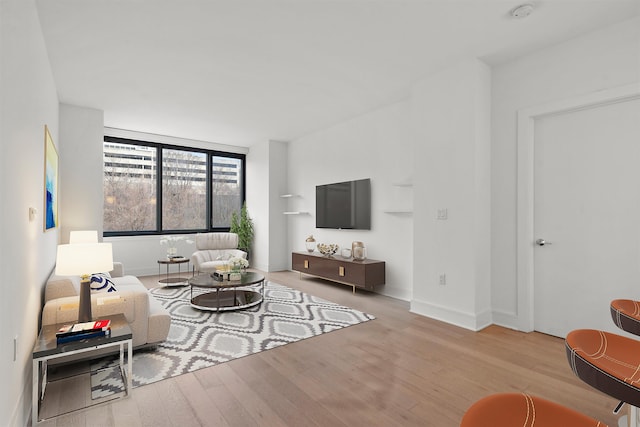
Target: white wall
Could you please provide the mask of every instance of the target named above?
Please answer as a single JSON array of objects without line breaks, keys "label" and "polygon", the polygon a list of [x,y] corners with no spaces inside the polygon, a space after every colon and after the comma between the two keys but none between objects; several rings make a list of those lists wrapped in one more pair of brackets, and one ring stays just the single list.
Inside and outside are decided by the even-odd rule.
[{"label": "white wall", "polygon": [[283,214],[283,206],[286,202],[280,196],[285,192],[288,187],[287,167],[288,161],[288,143],[279,141],[270,141],[269,160],[269,241],[268,239],[270,257],[269,258],[269,267],[267,271],[278,271],[287,269],[291,260],[291,256],[282,249],[287,247],[288,236],[287,219]]},{"label": "white wall", "polygon": [[[491,324],[489,255],[490,251],[490,117],[490,70],[485,64],[475,59],[469,59],[447,68],[415,85],[412,95],[412,111],[413,127],[416,133],[414,203],[415,218],[419,218],[414,225],[414,284],[411,311],[475,330]],[[438,211],[446,209],[447,219],[438,219]],[[445,285],[440,284],[443,274]]]},{"label": "white wall", "polygon": [[516,178],[517,174],[516,161],[516,115],[519,110],[619,86],[640,82],[640,17],[632,20],[602,29],[494,68],[492,82],[492,171],[491,184],[492,212],[491,237],[492,305],[494,322],[514,328],[518,325],[517,299],[516,226]]},{"label": "white wall", "polygon": [[[300,196],[286,200],[286,209],[292,211],[306,211],[310,214],[287,216],[289,237],[286,247],[289,269],[291,262],[290,255],[291,251],[305,251],[305,239],[312,233],[318,243],[335,243],[342,247],[351,248],[352,241],[362,241],[367,248],[368,258],[386,261],[386,285],[379,288],[378,292],[406,300],[411,299],[413,283],[413,215],[384,213],[389,209],[411,205],[412,191],[408,188],[392,186],[395,183],[412,179],[414,171],[413,152],[414,148],[409,117],[409,103],[405,101],[388,106],[294,141],[289,144],[288,185],[284,192]],[[372,226],[370,231],[356,230],[332,230],[315,228],[315,185],[370,177],[372,188]]]},{"label": "white wall", "polygon": [[288,232],[286,220],[282,214],[283,208],[283,201],[279,196],[287,187],[287,152],[288,146],[287,142],[270,140],[252,145],[247,156],[247,209],[254,223],[255,237],[251,256],[250,265],[264,271],[280,271],[288,268],[286,246]]},{"label": "white wall", "polygon": [[[0,390],[0,425],[22,426],[27,424],[31,406],[31,352],[38,332],[43,285],[54,265],[59,229],[43,232],[44,169],[44,126],[48,125],[52,138],[59,150],[63,145],[58,136],[58,102],[56,90],[41,31],[34,0],[3,0],[0,4],[0,197],[2,203],[0,214],[0,317],[2,326],[0,330],[0,376],[2,383]],[[29,221],[28,211],[31,206],[38,211],[34,221]],[[17,356],[14,362],[14,339],[17,335]],[[60,219],[64,217],[64,212],[59,210]]]},{"label": "white wall", "polygon": [[64,219],[61,229],[61,242],[67,243],[69,238],[69,232],[73,230],[97,230],[100,237],[102,235],[103,195],[103,159],[102,148],[104,129],[104,115],[102,110],[60,104],[60,138],[64,143],[60,150],[60,166],[61,208],[64,213]]},{"label": "white wall", "polygon": [[270,219],[269,208],[270,195],[269,194],[269,181],[268,179],[270,167],[269,162],[269,141],[252,145],[247,156],[247,181],[246,192],[247,210],[254,223],[254,233],[253,252],[250,256],[250,265],[255,268],[265,271],[269,271],[270,248],[269,243],[269,223]]}]

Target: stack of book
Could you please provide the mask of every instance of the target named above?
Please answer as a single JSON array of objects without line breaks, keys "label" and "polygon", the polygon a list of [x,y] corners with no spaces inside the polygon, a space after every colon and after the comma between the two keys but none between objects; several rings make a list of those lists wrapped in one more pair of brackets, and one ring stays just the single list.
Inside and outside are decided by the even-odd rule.
[{"label": "stack of book", "polygon": [[107,320],[101,320],[65,325],[56,332],[57,344],[91,338],[108,336],[110,333],[110,320],[106,319]]}]

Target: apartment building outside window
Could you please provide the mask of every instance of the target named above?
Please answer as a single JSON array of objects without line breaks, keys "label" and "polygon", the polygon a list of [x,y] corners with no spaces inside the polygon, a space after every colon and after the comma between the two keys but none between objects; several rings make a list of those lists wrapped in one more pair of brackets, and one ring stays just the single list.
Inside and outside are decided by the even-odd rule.
[{"label": "apartment building outside window", "polygon": [[157,234],[173,232],[228,231],[233,212],[239,212],[244,200],[244,173],[245,155],[173,146],[106,136],[104,142],[104,236],[147,234]]}]

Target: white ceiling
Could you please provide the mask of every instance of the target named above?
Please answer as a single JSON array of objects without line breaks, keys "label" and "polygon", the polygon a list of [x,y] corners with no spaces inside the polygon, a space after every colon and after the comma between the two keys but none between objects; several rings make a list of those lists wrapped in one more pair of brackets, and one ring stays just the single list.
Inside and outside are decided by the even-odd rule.
[{"label": "white ceiling", "polygon": [[474,55],[494,65],[610,24],[640,15],[640,0],[531,0],[536,10],[527,19],[510,19],[510,10],[525,1],[507,0],[200,0],[37,0],[42,28],[61,102],[104,110],[105,126],[227,144],[247,146],[266,139],[291,140],[406,97],[413,83],[457,59]]}]

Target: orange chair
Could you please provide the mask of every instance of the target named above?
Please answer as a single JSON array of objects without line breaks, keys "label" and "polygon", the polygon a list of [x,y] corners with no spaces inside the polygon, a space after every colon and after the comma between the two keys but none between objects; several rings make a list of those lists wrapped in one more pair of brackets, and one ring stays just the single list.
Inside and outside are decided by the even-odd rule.
[{"label": "orange chair", "polygon": [[467,410],[459,427],[556,427],[560,426],[583,427],[606,427],[606,425],[598,421],[573,410],[544,399],[521,393],[502,393],[488,396],[476,402]]},{"label": "orange chair", "polygon": [[600,391],[629,405],[629,412],[630,426],[638,426],[638,408],[640,404],[640,341],[603,331],[587,329],[571,331],[566,338],[566,354],[573,372],[583,381]]},{"label": "orange chair", "polygon": [[635,335],[640,335],[640,302],[626,299],[618,299],[612,301],[610,305],[610,310],[613,321],[620,329]]}]

